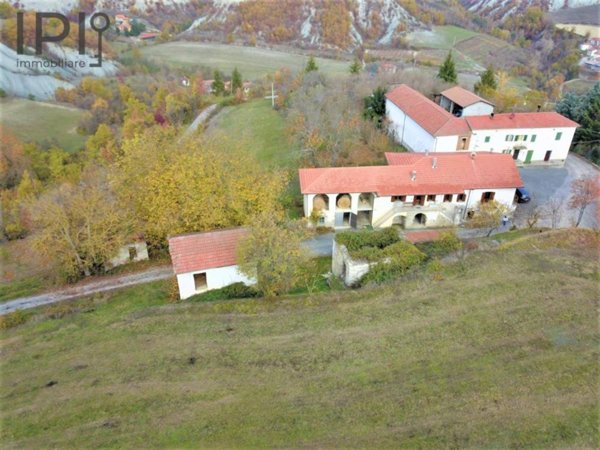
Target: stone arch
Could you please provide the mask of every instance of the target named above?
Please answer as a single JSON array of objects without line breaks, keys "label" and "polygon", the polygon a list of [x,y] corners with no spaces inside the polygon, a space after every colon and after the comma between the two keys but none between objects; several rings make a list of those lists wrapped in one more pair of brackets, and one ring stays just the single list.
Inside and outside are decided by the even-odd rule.
[{"label": "stone arch", "polygon": [[340,193],[336,198],[336,207],[340,209],[350,209],[352,204],[352,202],[350,194],[346,193]]},{"label": "stone arch", "polygon": [[405,227],[406,220],[406,216],[402,215],[396,215],[392,220],[392,226],[398,227],[404,229]]},{"label": "stone arch", "polygon": [[414,216],[413,221],[414,224],[425,225],[426,225],[427,219],[426,215],[422,213],[419,213]]},{"label": "stone arch", "polygon": [[359,196],[358,204],[359,202],[359,208],[362,207],[373,207],[374,197],[372,193],[361,193]]},{"label": "stone arch", "polygon": [[324,194],[317,194],[313,199],[313,210],[321,211],[322,210],[328,210],[329,208],[329,199],[328,195]]}]

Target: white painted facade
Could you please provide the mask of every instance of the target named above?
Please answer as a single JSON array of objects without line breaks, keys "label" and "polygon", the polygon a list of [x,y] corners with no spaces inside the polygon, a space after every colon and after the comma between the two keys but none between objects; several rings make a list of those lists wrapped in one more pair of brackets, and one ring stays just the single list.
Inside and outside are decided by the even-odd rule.
[{"label": "white painted facade", "polygon": [[[240,272],[237,265],[215,268],[179,274],[177,276],[180,297],[182,300],[192,296],[209,290],[216,289],[238,282],[242,282],[247,285],[254,284],[255,280],[249,278]],[[195,274],[206,274],[206,286],[196,290]]]},{"label": "white painted facade", "polygon": [[[483,196],[484,192],[493,192],[494,200],[514,210],[515,188],[500,188],[498,189],[480,189],[466,190],[461,198],[458,194],[445,194],[448,196],[444,202],[444,194],[438,194],[434,196],[423,196],[423,205],[413,205],[414,195],[407,195],[403,198],[370,194],[372,199],[372,207],[358,201],[362,193],[349,193],[352,202],[350,208],[337,208],[336,199],[339,194],[318,194],[328,197],[328,208],[320,211],[320,219],[317,225],[341,229],[353,227],[359,228],[370,225],[376,228],[383,228],[395,225],[405,229],[421,229],[431,227],[444,227],[460,225],[465,219],[468,211],[476,209]],[[315,194],[305,194],[303,198],[305,216],[309,218],[314,208]],[[344,215],[348,215],[348,220],[344,221]],[[362,218],[357,217],[362,214]]]},{"label": "white painted facade", "polygon": [[[488,103],[480,101],[467,106],[462,108],[462,112],[458,117],[485,115],[491,114],[494,110],[494,106]],[[440,100],[440,106],[446,110],[452,113],[456,105],[459,109],[461,105],[457,105],[451,100],[443,95],[441,95]]]},{"label": "white painted facade", "polygon": [[389,130],[393,135],[396,141],[412,151],[419,152],[432,151],[436,146],[436,138],[431,135],[406,114],[390,100],[386,98],[386,112],[389,123]]},{"label": "white painted facade", "polygon": [[519,149],[516,160],[519,163],[525,163],[528,158],[528,152],[532,151],[529,163],[543,163],[546,157],[546,152],[551,151],[549,162],[562,164],[566,160],[576,128],[530,128],[528,129],[476,130],[472,133],[469,147],[469,151],[491,151],[497,153],[510,153],[514,155]]}]

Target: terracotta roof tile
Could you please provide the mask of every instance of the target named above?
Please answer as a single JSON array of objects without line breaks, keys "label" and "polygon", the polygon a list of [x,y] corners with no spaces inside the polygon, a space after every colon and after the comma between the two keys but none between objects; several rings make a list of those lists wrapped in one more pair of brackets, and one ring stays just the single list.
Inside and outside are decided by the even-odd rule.
[{"label": "terracotta roof tile", "polygon": [[472,130],[501,129],[515,129],[538,128],[544,128],[579,127],[577,123],[567,118],[556,112],[527,112],[523,113],[504,113],[491,115],[473,116],[466,116],[465,118]]},{"label": "terracotta roof tile", "polygon": [[406,85],[402,84],[386,94],[387,99],[393,103],[431,135],[438,136],[444,136],[464,134],[470,134],[469,127],[463,118],[457,118],[422,94]]},{"label": "terracotta roof tile", "polygon": [[170,237],[168,240],[170,253],[175,274],[179,274],[208,269],[236,265],[236,253],[239,240],[247,235],[249,229],[243,228],[234,228],[230,229],[207,232],[186,234]]},{"label": "terracotta roof tile", "polygon": [[441,95],[449,99],[456,104],[463,107],[466,107],[479,102],[483,102],[492,105],[492,103],[463,88],[459,86],[455,86],[441,92]]},{"label": "terracotta roof tile", "polygon": [[[410,157],[403,153],[386,153],[386,158],[390,165],[385,166],[321,168],[299,169],[299,175],[302,194],[324,194],[374,192],[381,196],[400,195],[450,194],[461,193],[468,189],[487,188],[503,188],[522,187],[523,183],[511,155],[495,153],[477,153],[473,159],[469,153],[441,153],[437,152],[429,155],[412,153]],[[417,178],[413,181],[411,176],[414,170]],[[436,168],[432,167],[435,158]]]}]

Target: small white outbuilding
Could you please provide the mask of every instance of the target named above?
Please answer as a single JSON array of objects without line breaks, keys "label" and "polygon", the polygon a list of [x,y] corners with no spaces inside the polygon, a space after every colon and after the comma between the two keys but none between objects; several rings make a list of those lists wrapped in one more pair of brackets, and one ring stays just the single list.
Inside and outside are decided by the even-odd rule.
[{"label": "small white outbuilding", "polygon": [[193,233],[169,237],[169,249],[175,274],[177,278],[180,298],[185,299],[197,294],[210,290],[220,288],[238,282],[242,282],[246,284],[254,284],[254,280],[247,277],[239,271],[236,261],[237,246],[240,240],[247,235],[248,230],[244,228],[235,228],[216,231],[197,233]]}]

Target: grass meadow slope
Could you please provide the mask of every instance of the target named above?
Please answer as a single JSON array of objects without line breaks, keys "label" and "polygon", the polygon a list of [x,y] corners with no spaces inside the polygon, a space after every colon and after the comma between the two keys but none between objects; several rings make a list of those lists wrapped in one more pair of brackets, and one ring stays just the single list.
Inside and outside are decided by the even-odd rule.
[{"label": "grass meadow slope", "polygon": [[[300,71],[305,67],[308,57],[304,55],[254,47],[246,47],[230,45],[176,41],[148,46],[142,49],[142,55],[169,64],[180,67],[197,67],[202,66],[220,70],[228,74],[230,74],[236,66],[246,79],[254,80],[274,72],[282,67],[286,67],[294,71]],[[320,70],[331,75],[338,75],[348,73],[350,62],[323,58],[315,58]]]},{"label": "grass meadow slope", "polygon": [[291,296],[273,302],[259,299],[167,304],[168,283],[157,283],[42,310],[24,324],[1,332],[1,448],[92,448],[212,447],[223,448],[307,447],[316,448],[597,448],[598,401],[597,234],[569,231],[515,239],[494,251],[474,253],[462,261],[448,264],[381,287]]},{"label": "grass meadow slope", "polygon": [[85,143],[86,137],[78,134],[77,127],[84,111],[76,108],[50,103],[14,98],[6,99],[0,99],[0,124],[6,127],[20,139],[26,142],[31,141],[42,143],[55,144],[67,151],[72,152],[82,148]]}]

